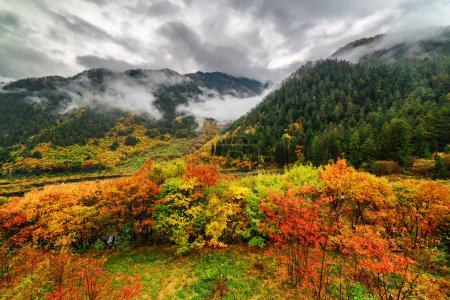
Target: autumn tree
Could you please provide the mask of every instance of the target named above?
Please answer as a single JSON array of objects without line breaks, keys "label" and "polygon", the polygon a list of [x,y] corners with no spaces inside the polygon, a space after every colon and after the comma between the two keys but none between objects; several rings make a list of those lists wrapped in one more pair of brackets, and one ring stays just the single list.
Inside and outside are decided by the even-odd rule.
[{"label": "autumn tree", "polygon": [[351,226],[355,226],[359,224],[373,224],[379,216],[378,214],[389,202],[393,201],[393,193],[386,179],[380,178],[365,172],[360,172],[349,166],[345,160],[338,160],[337,162],[327,166],[321,176],[323,183],[323,192],[327,195],[331,196],[333,200],[330,204],[331,209],[335,212],[336,218],[344,216],[348,218]]}]

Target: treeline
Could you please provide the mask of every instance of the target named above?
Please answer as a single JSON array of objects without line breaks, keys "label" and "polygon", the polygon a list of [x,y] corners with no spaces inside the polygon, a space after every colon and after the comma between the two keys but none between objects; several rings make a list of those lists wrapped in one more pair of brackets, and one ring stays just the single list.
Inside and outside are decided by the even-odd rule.
[{"label": "treeline", "polygon": [[258,106],[230,126],[227,133],[215,146],[212,154],[275,163],[281,166],[292,163],[300,159],[310,161],[316,165],[325,163],[338,157],[346,157],[354,165],[358,167],[376,160],[389,160],[404,164],[408,163],[412,156],[431,158],[432,153],[445,150],[450,141],[450,61],[447,56],[433,59],[404,58],[395,62],[387,63],[381,60],[371,59],[365,63],[353,64],[347,61],[327,60],[305,65],[283,82],[282,86],[271,94]]}]

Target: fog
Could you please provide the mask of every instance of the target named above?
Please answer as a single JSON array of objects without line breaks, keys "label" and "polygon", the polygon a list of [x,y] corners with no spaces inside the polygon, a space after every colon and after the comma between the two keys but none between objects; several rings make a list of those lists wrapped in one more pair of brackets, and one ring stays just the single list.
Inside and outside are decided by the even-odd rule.
[{"label": "fog", "polygon": [[128,72],[122,73],[109,73],[104,83],[100,85],[94,82],[85,73],[66,85],[62,85],[57,88],[59,92],[62,92],[68,95],[70,99],[60,112],[62,114],[68,113],[82,106],[102,106],[110,108],[117,109],[137,114],[145,113],[157,120],[161,118],[163,114],[154,106],[155,98],[154,94],[160,85],[170,86],[190,81],[190,79],[175,72],[167,70],[161,70],[157,71],[149,70],[144,70],[134,77],[130,76]]},{"label": "fog", "polygon": [[[82,107],[103,108],[117,109],[135,114],[145,114],[158,121],[164,115],[155,105],[156,98],[155,94],[161,86],[168,87],[180,84],[192,83],[192,79],[185,75],[169,70],[132,70],[120,73],[102,69],[100,70],[89,70],[57,83],[52,82],[52,86],[56,84],[55,89],[47,89],[31,92],[21,88],[5,90],[1,89],[1,93],[26,93],[25,101],[36,104],[46,106],[49,102],[48,93],[57,93],[62,99],[56,113],[63,115],[71,113]],[[272,89],[265,89],[259,96],[245,97],[246,93],[228,88],[225,94],[221,94],[216,90],[200,87],[201,94],[188,98],[189,105],[178,105],[176,113],[194,116],[200,124],[204,118],[213,118],[222,123],[232,122],[259,104]]]},{"label": "fog", "polygon": [[[229,95],[221,95],[216,92],[211,90],[203,89],[203,95],[201,95],[199,100],[191,100],[187,106],[183,105],[179,106],[177,110],[178,112],[186,113],[195,117],[199,121],[200,121],[206,118],[213,118],[220,123],[228,123],[233,121],[245,114],[260,103],[274,88],[264,90],[262,94],[256,96],[245,98],[241,98]],[[212,96],[205,96],[210,95]]]}]

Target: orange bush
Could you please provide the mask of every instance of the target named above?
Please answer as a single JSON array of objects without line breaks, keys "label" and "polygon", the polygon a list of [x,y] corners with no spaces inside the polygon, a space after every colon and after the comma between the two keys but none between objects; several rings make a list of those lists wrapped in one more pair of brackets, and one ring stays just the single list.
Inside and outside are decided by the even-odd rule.
[{"label": "orange bush", "polygon": [[188,179],[195,178],[199,184],[206,186],[211,186],[216,184],[219,178],[219,174],[217,166],[211,165],[205,165],[201,164],[201,165],[188,164],[187,167],[188,172],[187,177]]}]

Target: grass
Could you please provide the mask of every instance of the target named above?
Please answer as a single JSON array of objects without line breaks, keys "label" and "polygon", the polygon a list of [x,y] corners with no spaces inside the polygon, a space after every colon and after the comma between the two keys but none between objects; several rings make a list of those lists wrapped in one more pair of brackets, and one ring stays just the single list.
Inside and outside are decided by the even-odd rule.
[{"label": "grass", "polygon": [[275,281],[275,275],[277,268],[274,259],[265,256],[263,251],[246,248],[245,252],[235,246],[225,250],[217,250],[211,249],[184,257],[175,257],[169,248],[154,247],[140,248],[131,252],[118,252],[109,254],[106,269],[114,274],[123,273],[130,276],[140,275],[142,286],[141,293],[143,299],[279,299],[284,287],[282,283]]},{"label": "grass", "polygon": [[122,164],[114,169],[116,172],[123,173],[131,173],[137,170],[149,159],[156,161],[168,160],[172,159],[179,158],[193,151],[192,148],[196,145],[197,141],[194,139],[173,139],[166,144],[156,147],[150,149],[147,152],[133,156]]}]

